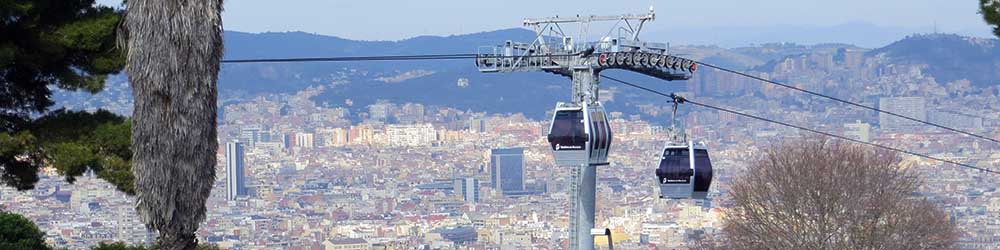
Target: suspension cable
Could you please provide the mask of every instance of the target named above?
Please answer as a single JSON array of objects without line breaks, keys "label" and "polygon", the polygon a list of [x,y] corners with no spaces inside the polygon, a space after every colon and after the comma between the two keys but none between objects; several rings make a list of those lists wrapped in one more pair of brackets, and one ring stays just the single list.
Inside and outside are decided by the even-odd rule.
[{"label": "suspension cable", "polygon": [[911,121],[916,122],[938,128],[965,135],[989,141],[1000,144],[1000,140],[995,139],[957,129],[911,117],[869,106],[824,94],[804,89],[787,84],[762,78],[734,70],[703,62],[692,60],[701,66],[712,68],[725,72],[772,84],[786,88],[802,92],[821,97],[839,102],[889,115]]},{"label": "suspension cable", "polygon": [[[947,163],[962,167],[1000,175],[1000,172],[931,156],[924,154],[862,141],[817,130],[723,108],[697,102],[672,94],[667,94],[614,78],[602,75],[603,78],[607,79],[652,93],[671,98],[676,103],[686,102],[702,107],[777,124],[822,135],[879,148]],[[410,55],[376,56],[296,58],[250,59],[236,59],[222,60],[221,63],[269,63],[292,62],[336,62],[359,61],[389,61],[474,59],[482,56],[477,54],[432,54],[428,55]],[[796,87],[707,63],[691,60],[700,65],[726,72],[791,89],[877,112],[928,125],[961,134],[998,143],[998,140],[933,123],[849,101],[828,95]],[[560,56],[558,55],[525,55],[521,56],[492,56],[489,58],[523,58]],[[563,56],[571,56],[579,54],[568,54]]]},{"label": "suspension cable", "polygon": [[[474,59],[480,56],[476,54],[431,54],[427,55],[406,55],[384,56],[328,57],[306,58],[284,58],[262,59],[238,59],[222,60],[221,63],[269,63],[292,62],[336,62],[359,61],[395,61],[418,60],[441,60]],[[1000,144],[1000,140],[995,139],[938,124],[888,111],[843,99],[809,90],[751,75],[746,73],[699,61],[690,60],[703,66],[729,73],[764,82],[813,95],[873,111],[938,128],[972,137],[989,141]],[[516,58],[549,57],[557,55],[525,55],[521,56],[492,56],[489,58]],[[576,54],[569,54],[564,56],[578,55]]]},{"label": "suspension cable", "polygon": [[356,56],[334,57],[319,57],[297,58],[270,58],[248,59],[230,59],[222,60],[219,62],[228,64],[249,63],[271,63],[294,62],[340,62],[363,61],[396,61],[419,60],[445,60],[468,59],[486,58],[493,59],[503,59],[508,58],[512,59],[527,58],[537,58],[567,56],[578,56],[582,53],[564,54],[543,54],[521,55],[504,56],[471,54],[438,54],[416,55],[396,55],[374,56]]},{"label": "suspension cable", "polygon": [[430,55],[403,55],[381,56],[361,56],[339,57],[325,57],[303,58],[283,58],[261,59],[238,59],[222,60],[221,63],[264,63],[287,62],[336,62],[359,61],[392,61],[415,60],[440,60],[463,59],[472,59],[476,58],[477,54],[432,54]]},{"label": "suspension cable", "polygon": [[601,75],[602,77],[622,84],[636,88],[655,94],[670,98],[676,103],[688,103],[705,108],[711,109],[776,124],[830,137],[874,147],[906,154],[924,158],[955,165],[961,167],[980,171],[993,174],[1000,174],[1000,172],[993,170],[962,163],[911,151],[891,147],[864,141],[804,127],[763,117],[753,115],[729,109],[706,104],[690,100],[675,94],[668,94],[644,87],[611,77]]}]

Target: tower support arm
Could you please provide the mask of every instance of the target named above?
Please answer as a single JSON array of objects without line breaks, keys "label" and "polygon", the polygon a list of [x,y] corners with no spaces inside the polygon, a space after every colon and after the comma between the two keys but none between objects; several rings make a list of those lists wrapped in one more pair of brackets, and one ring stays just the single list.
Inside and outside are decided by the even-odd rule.
[{"label": "tower support arm", "polygon": [[524,26],[529,26],[545,24],[574,23],[581,23],[597,21],[614,21],[625,20],[650,21],[655,20],[655,13],[651,12],[644,14],[630,14],[614,16],[603,16],[591,15],[587,16],[559,17],[560,16],[545,18],[532,18],[524,19],[523,22]]}]

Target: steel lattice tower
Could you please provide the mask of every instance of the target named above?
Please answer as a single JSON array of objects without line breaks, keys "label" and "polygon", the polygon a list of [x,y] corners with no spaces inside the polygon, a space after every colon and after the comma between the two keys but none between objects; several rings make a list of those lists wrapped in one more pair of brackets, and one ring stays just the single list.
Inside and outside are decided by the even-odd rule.
[{"label": "steel lattice tower", "polygon": [[[693,61],[669,55],[668,47],[662,43],[641,42],[639,35],[645,23],[656,19],[652,7],[648,13],[636,15],[556,17],[524,20],[523,24],[532,28],[536,34],[535,40],[530,43],[519,43],[510,40],[499,46],[480,48],[476,61],[477,68],[483,73],[500,73],[542,71],[569,77],[572,81],[571,102],[578,105],[598,103],[599,94],[600,74],[605,69],[618,69],[636,72],[668,81],[689,79],[698,66]],[[573,207],[570,217],[570,249],[594,249],[594,240],[590,233],[595,224],[595,195],[597,170],[598,166],[611,166],[601,162],[592,162],[576,166],[565,166],[573,168],[571,193]],[[579,26],[579,37],[586,37],[592,22],[602,22],[617,21],[608,36],[596,41],[577,43],[561,27],[572,23]],[[617,31],[617,37],[609,36]]]}]

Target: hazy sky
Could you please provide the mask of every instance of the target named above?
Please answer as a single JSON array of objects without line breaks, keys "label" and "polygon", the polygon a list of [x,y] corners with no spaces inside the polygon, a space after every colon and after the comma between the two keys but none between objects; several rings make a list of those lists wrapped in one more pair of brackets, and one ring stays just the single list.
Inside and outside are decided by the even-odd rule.
[{"label": "hazy sky", "polygon": [[[520,27],[520,21],[526,17],[543,17],[556,15],[644,13],[652,4],[657,10],[657,19],[650,28],[654,32],[674,29],[742,27],[769,27],[773,26],[804,27],[831,26],[851,22],[863,22],[882,26],[912,29],[931,29],[936,23],[940,31],[988,35],[988,30],[977,13],[977,0],[718,0],[710,1],[688,0],[607,0],[603,1],[589,0],[564,1],[544,0],[366,0],[354,1],[332,0],[225,0],[224,25],[227,30],[254,32],[277,31],[300,31],[365,40],[396,40],[419,35],[441,35],[460,34],[514,27]],[[119,5],[120,0],[98,0],[99,3]]]}]

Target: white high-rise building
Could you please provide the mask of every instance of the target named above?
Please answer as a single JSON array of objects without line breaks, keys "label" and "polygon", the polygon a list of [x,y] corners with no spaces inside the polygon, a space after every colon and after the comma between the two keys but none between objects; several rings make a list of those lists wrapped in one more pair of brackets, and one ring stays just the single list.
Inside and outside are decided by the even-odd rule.
[{"label": "white high-rise building", "polygon": [[314,134],[310,133],[297,133],[295,136],[295,144],[297,147],[304,148],[312,148],[315,146],[314,141]]},{"label": "white high-rise building", "polygon": [[[879,109],[923,121],[927,121],[927,114],[925,105],[926,101],[923,97],[884,97],[879,99]],[[911,127],[919,125],[919,123],[884,113],[879,113],[879,124],[882,129],[893,129]]]},{"label": "white high-rise building", "polygon": [[238,142],[231,142],[226,144],[225,155],[226,159],[227,181],[227,200],[235,200],[239,197],[245,197],[247,194],[244,171],[245,171],[245,166],[244,161],[245,155],[243,143]]},{"label": "white high-rise building", "polygon": [[393,125],[387,126],[386,131],[387,138],[389,146],[404,146],[409,147],[430,146],[437,138],[437,132],[431,124],[415,124],[413,125]]},{"label": "white high-rise building", "polygon": [[844,136],[865,142],[870,142],[871,138],[870,132],[872,127],[867,123],[863,123],[860,121],[856,121],[856,123],[850,123],[844,124]]}]

